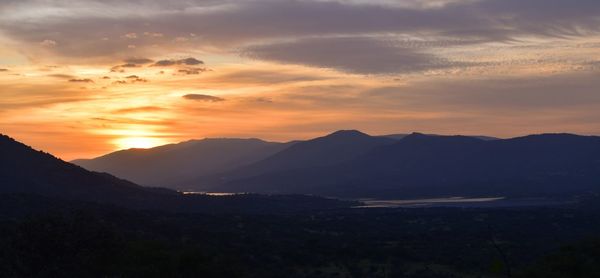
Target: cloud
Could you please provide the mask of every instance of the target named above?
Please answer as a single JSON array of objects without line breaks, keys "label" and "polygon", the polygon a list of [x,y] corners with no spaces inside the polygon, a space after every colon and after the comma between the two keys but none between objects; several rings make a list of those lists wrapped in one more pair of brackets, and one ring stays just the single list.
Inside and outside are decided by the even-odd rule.
[{"label": "cloud", "polygon": [[164,34],[160,33],[152,32],[144,32],[144,35],[147,36],[156,38],[160,38],[164,37]]},{"label": "cloud", "polygon": [[252,85],[268,85],[286,83],[309,81],[317,81],[326,80],[328,77],[321,74],[309,74],[302,72],[287,71],[279,69],[272,70],[252,69],[242,69],[208,76],[202,81],[209,83],[224,84],[237,86]]},{"label": "cloud", "polygon": [[77,102],[87,100],[92,96],[90,93],[59,82],[52,82],[52,84],[45,84],[25,83],[17,81],[11,82],[3,82],[0,82],[0,91],[2,95],[0,99],[0,112],[15,109],[16,114],[23,115],[23,110],[17,109],[35,108],[39,108],[61,103]]},{"label": "cloud", "polygon": [[207,69],[205,68],[188,68],[184,69],[179,69],[177,72],[181,74],[188,75],[197,75],[203,72],[207,71]]},{"label": "cloud", "polygon": [[221,102],[226,100],[223,98],[218,97],[209,95],[199,94],[189,94],[182,96],[184,99],[197,101],[208,102]]},{"label": "cloud", "polygon": [[193,66],[197,65],[204,64],[204,62],[192,57],[183,59],[176,60],[172,59],[168,60],[160,60],[153,64],[152,66],[161,67],[165,67],[177,65],[184,65]]},{"label": "cloud", "polygon": [[275,102],[271,99],[269,98],[260,97],[252,99],[256,102],[263,103],[271,103]]},{"label": "cloud", "polygon": [[126,68],[132,68],[139,67],[139,65],[138,64],[130,63],[126,63],[128,64],[123,64],[117,67]]},{"label": "cloud", "polygon": [[124,35],[125,38],[132,39],[136,39],[138,37],[136,33],[128,33]]},{"label": "cloud", "polygon": [[125,64],[118,65],[111,68],[111,72],[125,72],[124,68],[137,68],[142,66],[143,65],[148,64],[153,62],[153,60],[146,58],[129,58],[124,60]]},{"label": "cloud", "polygon": [[68,80],[69,82],[76,83],[93,83],[95,82],[91,79],[87,78],[83,79],[72,79]]},{"label": "cloud", "polygon": [[194,65],[204,64],[204,62],[191,57],[179,61],[181,64],[193,66]]},{"label": "cloud", "polygon": [[[140,125],[161,126],[165,126],[172,125],[175,123],[169,120],[141,119],[135,119],[124,117],[93,117],[92,120],[114,124],[127,126],[130,125]],[[159,135],[154,137],[160,137]]]},{"label": "cloud", "polygon": [[44,40],[40,43],[41,46],[48,47],[53,47],[57,45],[57,42],[53,40],[46,40],[48,39]]},{"label": "cloud", "polygon": [[51,74],[47,76],[57,78],[64,79],[70,79],[75,80],[76,78],[75,76],[66,74]]},{"label": "cloud", "polygon": [[154,112],[167,110],[165,108],[156,106],[142,106],[140,107],[135,107],[119,109],[114,111],[116,113],[130,113],[149,112]]},{"label": "cloud", "polygon": [[[176,60],[160,60],[155,63],[154,64],[154,60],[146,58],[129,58],[124,60],[125,64],[115,66],[110,69],[111,72],[125,72],[125,69],[130,68],[138,68],[148,64],[153,63],[153,64],[149,66],[158,67],[165,67],[185,65],[189,66],[193,66],[203,64],[205,63],[195,58],[189,58],[182,59]],[[190,67],[179,70],[178,72],[184,74],[198,74],[207,70],[208,69],[202,68],[194,68]]]},{"label": "cloud", "polygon": [[412,48],[404,47],[395,41],[368,37],[348,38],[316,38],[297,40],[289,42],[277,43],[253,46],[246,48],[243,52],[245,56],[256,59],[326,68],[331,68],[350,73],[369,74],[380,74],[403,73],[466,65],[466,63],[453,62]]},{"label": "cloud", "polygon": [[138,79],[134,79],[130,82],[133,83],[144,83],[148,82],[148,80],[144,78],[136,78]]},{"label": "cloud", "polygon": [[125,64],[118,65],[111,68],[110,69],[111,72],[125,72],[124,68],[138,68],[145,64],[148,64],[153,62],[152,60],[144,58],[131,58],[125,60]]},{"label": "cloud", "polygon": [[144,58],[128,58],[130,59],[126,59],[124,62],[128,64],[142,65],[152,63],[153,61],[152,59]]},{"label": "cloud", "polygon": [[117,72],[124,73],[125,71],[122,67],[118,66],[115,66],[111,68],[110,71],[113,72]]},{"label": "cloud", "polygon": [[[459,80],[447,80],[415,82],[409,85],[394,87],[383,87],[367,91],[361,96],[366,99],[377,99],[390,103],[396,103],[400,109],[412,109],[463,112],[469,112],[488,117],[514,113],[519,115],[526,114],[531,118],[535,118],[552,111],[576,114],[580,112],[595,110],[600,106],[600,95],[595,92],[600,83],[597,77],[598,72],[586,73],[561,74],[539,77],[532,76],[481,78],[470,78]],[[530,119],[522,119],[526,121]]]},{"label": "cloud", "polygon": [[[130,82],[131,83],[144,83],[148,82],[148,80],[144,78],[142,78],[136,75],[131,75],[124,78],[128,79]],[[127,82],[123,81],[125,82],[120,82],[116,84],[124,84]]]},{"label": "cloud", "polygon": [[[168,55],[172,52],[185,53],[191,49],[229,52],[250,45],[269,44],[286,39],[327,38],[389,35],[410,38],[416,40],[447,41],[450,37],[457,41],[484,42],[514,42],[522,38],[537,37],[552,39],[560,37],[594,35],[600,31],[600,2],[595,0],[566,1],[562,0],[501,0],[401,1],[376,0],[370,1],[281,0],[229,1],[195,0],[161,2],[157,1],[99,1],[93,0],[71,1],[65,0],[58,10],[52,1],[24,0],[20,1],[10,1],[0,13],[0,31],[7,36],[32,48],[40,47],[38,43],[46,40],[60,43],[60,47],[45,49],[60,56],[73,58],[118,57],[137,55]],[[173,60],[158,61],[157,65],[168,66],[178,64]],[[136,34],[135,44],[128,38],[122,35],[127,32]],[[186,38],[186,44],[176,44],[173,38]],[[422,45],[425,53],[432,47]],[[374,52],[381,47],[375,44]]]},{"label": "cloud", "polygon": [[6,72],[10,70],[4,68],[0,68],[0,72]]},{"label": "cloud", "polygon": [[153,66],[159,67],[163,67],[177,65],[177,62],[173,60],[160,60],[153,64]]}]

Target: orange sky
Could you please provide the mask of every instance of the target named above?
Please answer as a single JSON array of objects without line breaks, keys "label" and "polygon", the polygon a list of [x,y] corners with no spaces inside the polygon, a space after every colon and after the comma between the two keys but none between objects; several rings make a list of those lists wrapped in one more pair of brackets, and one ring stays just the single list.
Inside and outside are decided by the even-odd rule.
[{"label": "orange sky", "polygon": [[204,137],[253,137],[281,141],[314,137],[339,129],[358,129],[371,134],[419,132],[447,134],[476,134],[504,137],[546,132],[568,132],[584,134],[600,134],[600,36],[597,29],[599,4],[589,1],[576,4],[565,2],[564,7],[536,7],[540,1],[440,1],[364,1],[224,1],[217,3],[209,1],[152,1],[142,4],[138,1],[12,1],[0,5],[0,132],[65,159],[92,157],[123,148],[146,147]]}]

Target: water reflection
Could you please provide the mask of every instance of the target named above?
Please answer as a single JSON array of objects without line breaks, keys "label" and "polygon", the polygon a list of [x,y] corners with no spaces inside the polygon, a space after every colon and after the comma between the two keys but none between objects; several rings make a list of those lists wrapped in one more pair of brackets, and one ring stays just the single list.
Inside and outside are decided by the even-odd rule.
[{"label": "water reflection", "polygon": [[183,194],[188,195],[200,195],[217,196],[228,196],[246,194],[244,193],[230,193],[212,192],[201,192],[185,191],[187,192],[182,192]]},{"label": "water reflection", "polygon": [[474,198],[454,197],[448,198],[441,198],[423,199],[401,200],[388,200],[366,199],[358,200],[365,204],[357,207],[362,208],[379,208],[402,207],[410,207],[433,206],[454,206],[458,205],[463,206],[470,206],[475,205],[479,203],[484,203],[500,201],[506,199],[502,197]]}]

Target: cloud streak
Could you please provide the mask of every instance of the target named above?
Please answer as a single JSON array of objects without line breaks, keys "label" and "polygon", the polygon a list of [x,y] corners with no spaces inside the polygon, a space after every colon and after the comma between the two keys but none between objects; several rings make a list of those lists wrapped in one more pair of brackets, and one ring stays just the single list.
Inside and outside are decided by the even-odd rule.
[{"label": "cloud streak", "polygon": [[204,62],[192,57],[188,57],[190,58],[180,59],[160,60],[153,64],[152,66],[159,67],[166,67],[178,65],[182,65],[193,66],[200,65],[204,64]]},{"label": "cloud streak", "polygon": [[244,55],[256,59],[273,61],[283,63],[288,63],[335,69],[351,73],[368,74],[383,74],[402,73],[444,68],[455,66],[465,66],[466,63],[453,62],[443,58],[411,48],[403,47],[394,41],[375,38],[318,38],[298,40],[287,42],[247,47],[244,51]]},{"label": "cloud streak", "polygon": [[209,95],[201,94],[188,94],[181,97],[185,98],[184,99],[196,101],[207,102],[221,102],[226,100],[223,98]]},{"label": "cloud streak", "polygon": [[[154,0],[149,4],[133,1],[112,2],[108,3],[90,0],[78,2],[62,1],[63,15],[57,13],[45,18],[26,13],[26,8],[52,8],[49,2],[28,0],[20,2],[9,2],[6,7],[16,7],[12,12],[20,16],[5,14],[5,19],[0,20],[0,29],[14,39],[32,45],[44,41],[53,41],[52,47],[46,50],[67,57],[94,57],[145,54],[157,54],[155,45],[164,49],[179,50],[191,47],[210,49],[217,47],[235,48],[292,38],[326,37],[332,40],[336,36],[343,35],[349,37],[384,34],[436,41],[446,41],[452,37],[458,44],[462,41],[498,42],[510,42],[526,37],[550,37],[583,36],[600,31],[600,2],[593,0],[568,1],[564,0],[505,0],[451,1],[443,5],[425,5],[426,1],[414,1],[415,5],[390,5],[389,1],[303,1],[281,0],[233,1],[170,1],[164,4]],[[159,60],[155,65],[165,66],[178,65],[200,65],[200,60]],[[111,16],[101,12],[103,8],[121,11]],[[136,34],[135,38],[125,38],[122,30],[130,30],[129,34]],[[374,52],[381,48],[381,44],[371,43]]]},{"label": "cloud streak", "polygon": [[84,78],[80,79],[77,78],[73,79],[69,79],[68,81],[72,83],[93,83],[95,82],[91,79],[87,78]]}]

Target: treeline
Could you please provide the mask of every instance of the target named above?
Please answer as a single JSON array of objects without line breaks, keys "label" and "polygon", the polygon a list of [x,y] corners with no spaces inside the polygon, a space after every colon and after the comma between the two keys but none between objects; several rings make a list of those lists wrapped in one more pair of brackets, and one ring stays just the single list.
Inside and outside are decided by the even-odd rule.
[{"label": "treeline", "polygon": [[[6,277],[302,277],[454,277],[505,276],[509,269],[514,277],[583,277],[598,271],[597,262],[600,240],[560,249],[599,232],[598,213],[575,208],[495,209],[349,209],[283,214],[177,214],[161,212],[133,211],[112,207],[75,205],[71,204],[43,210],[30,211],[27,216],[7,213],[0,218],[0,272]],[[548,272],[561,275],[548,276]]]}]

